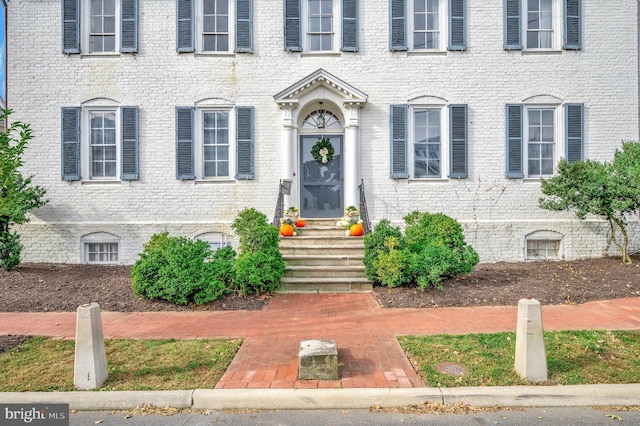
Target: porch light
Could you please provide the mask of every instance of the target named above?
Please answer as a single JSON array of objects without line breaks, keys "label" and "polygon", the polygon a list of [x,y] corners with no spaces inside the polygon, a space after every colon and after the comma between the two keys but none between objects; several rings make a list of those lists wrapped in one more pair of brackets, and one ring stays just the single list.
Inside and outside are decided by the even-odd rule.
[{"label": "porch light", "polygon": [[319,102],[320,106],[319,113],[317,120],[317,125],[315,126],[319,129],[324,129],[326,126],[326,121],[324,115],[324,111],[322,108],[322,102]]}]

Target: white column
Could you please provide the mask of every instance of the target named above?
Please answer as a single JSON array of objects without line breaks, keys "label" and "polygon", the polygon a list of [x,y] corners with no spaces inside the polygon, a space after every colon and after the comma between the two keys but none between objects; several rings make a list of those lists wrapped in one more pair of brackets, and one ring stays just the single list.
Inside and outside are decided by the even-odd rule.
[{"label": "white column", "polygon": [[281,103],[280,106],[283,110],[283,125],[282,144],[281,148],[283,163],[282,175],[281,179],[288,179],[292,181],[291,195],[284,195],[284,209],[290,206],[297,205],[298,196],[297,198],[296,165],[295,157],[296,155],[296,129],[293,120],[293,110],[297,107],[297,103]]},{"label": "white column", "polygon": [[344,199],[345,207],[352,205],[359,208],[359,191],[358,187],[360,183],[360,144],[359,121],[359,114],[362,104],[345,101],[346,119],[344,133],[344,143],[343,150],[344,160],[343,164],[344,170],[344,180],[343,184],[344,190]]}]

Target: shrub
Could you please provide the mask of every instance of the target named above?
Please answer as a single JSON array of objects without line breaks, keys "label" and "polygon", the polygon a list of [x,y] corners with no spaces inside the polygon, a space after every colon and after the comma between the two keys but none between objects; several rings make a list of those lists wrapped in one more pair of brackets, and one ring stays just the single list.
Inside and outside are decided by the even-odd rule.
[{"label": "shrub", "polygon": [[0,232],[0,266],[3,270],[10,271],[20,264],[21,260],[20,256],[22,248],[22,245],[19,241],[19,235],[15,232],[6,231],[8,232]]},{"label": "shrub", "polygon": [[376,272],[377,280],[381,283],[389,287],[395,287],[408,284],[413,280],[415,259],[415,255],[405,248],[398,251],[399,240],[395,237],[387,237],[383,245],[389,250],[386,252],[382,251],[378,254],[377,259],[372,262]]},{"label": "shrub", "polygon": [[406,225],[404,236],[398,228],[391,227],[386,220],[381,221],[371,234],[365,236],[365,270],[368,278],[381,284],[391,287],[402,285],[413,284],[423,289],[432,285],[438,285],[446,278],[471,273],[479,258],[474,249],[465,243],[462,227],[456,220],[441,213],[433,214],[415,211],[404,217]]},{"label": "shrub", "polygon": [[273,291],[279,287],[281,278],[284,274],[285,264],[279,249],[279,229],[268,223],[267,216],[253,208],[241,210],[231,226],[239,237],[240,254],[235,265],[235,286],[243,295],[256,294]]},{"label": "shrub", "polygon": [[145,246],[140,258],[132,268],[132,286],[135,294],[150,299],[160,299],[179,304],[186,304],[192,301],[199,304],[206,303],[226,295],[233,281],[233,266],[236,252],[229,246],[212,253],[208,244],[203,241],[193,241],[184,237],[170,237],[167,232],[153,236]]},{"label": "shrub", "polygon": [[402,250],[406,245],[404,237],[398,227],[392,227],[387,219],[383,219],[375,226],[373,232],[365,235],[364,239],[365,253],[363,261],[365,268],[365,272],[368,279],[374,281],[379,281],[378,273],[375,264],[381,254],[385,253],[389,253],[389,248],[385,245],[385,241],[390,237],[395,238],[398,242],[398,249]]}]

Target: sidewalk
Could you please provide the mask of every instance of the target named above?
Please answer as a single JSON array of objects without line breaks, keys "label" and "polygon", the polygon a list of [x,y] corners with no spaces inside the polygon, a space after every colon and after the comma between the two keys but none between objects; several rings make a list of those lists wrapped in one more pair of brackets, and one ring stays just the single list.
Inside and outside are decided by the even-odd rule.
[{"label": "sidewalk", "polygon": [[[104,338],[175,338],[179,339],[242,338],[244,342],[229,368],[217,385],[215,389],[305,389],[348,388],[390,390],[397,388],[425,388],[425,383],[417,376],[396,340],[397,335],[459,334],[516,331],[517,307],[442,308],[436,309],[381,309],[370,294],[277,294],[262,311],[174,312],[130,313],[102,312]],[[574,305],[543,306],[543,325],[545,330],[596,329],[640,329],[640,297]],[[67,339],[75,338],[75,312],[67,313],[0,313],[0,335],[38,335]],[[334,381],[297,381],[299,342],[306,339],[331,339],[337,343],[341,379]]]}]

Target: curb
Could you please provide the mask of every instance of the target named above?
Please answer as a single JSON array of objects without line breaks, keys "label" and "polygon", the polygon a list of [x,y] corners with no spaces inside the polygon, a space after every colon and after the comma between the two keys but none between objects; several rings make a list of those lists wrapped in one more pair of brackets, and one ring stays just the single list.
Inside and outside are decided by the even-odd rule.
[{"label": "curb", "polygon": [[564,407],[599,406],[637,406],[640,402],[640,384],[608,385],[484,387],[440,388],[397,388],[389,389],[375,388],[305,389],[202,389],[178,391],[109,391],[101,392],[83,391],[61,392],[16,392],[0,393],[0,404],[15,403],[68,403],[71,409],[87,411],[132,409],[147,404],[159,407],[169,406],[181,409],[185,408],[218,410],[227,409],[301,410],[314,409],[362,409],[377,405],[389,407],[394,406],[419,405],[428,401],[445,404],[460,403],[481,407]]}]

